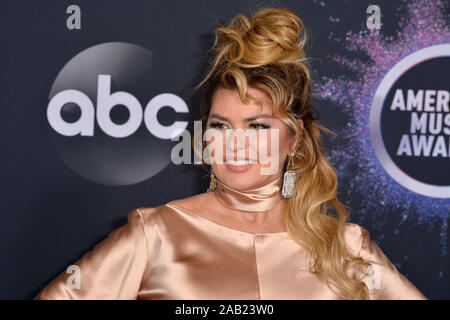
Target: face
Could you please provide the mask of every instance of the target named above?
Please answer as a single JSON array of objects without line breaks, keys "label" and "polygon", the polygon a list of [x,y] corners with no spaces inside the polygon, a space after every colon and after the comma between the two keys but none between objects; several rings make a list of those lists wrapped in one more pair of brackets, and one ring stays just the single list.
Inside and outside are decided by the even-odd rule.
[{"label": "face", "polygon": [[[207,146],[213,159],[211,164],[212,170],[219,180],[231,187],[240,190],[254,189],[271,182],[282,174],[283,165],[290,151],[292,151],[294,137],[285,123],[277,118],[273,117],[271,101],[263,91],[255,88],[249,88],[247,93],[264,99],[262,106],[255,104],[244,104],[240,99],[238,89],[228,89],[220,88],[215,93],[212,100],[212,104],[206,127],[207,131],[214,133],[207,140]],[[302,128],[304,123],[299,119],[299,123]]]}]

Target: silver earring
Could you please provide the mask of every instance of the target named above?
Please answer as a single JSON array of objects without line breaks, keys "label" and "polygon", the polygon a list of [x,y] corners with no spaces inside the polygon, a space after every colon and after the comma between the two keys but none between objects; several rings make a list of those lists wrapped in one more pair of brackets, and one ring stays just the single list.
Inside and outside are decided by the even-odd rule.
[{"label": "silver earring", "polygon": [[296,175],[295,171],[291,170],[293,159],[294,152],[293,154],[292,152],[290,156],[289,154],[288,166],[287,164],[286,172],[284,174],[282,192],[283,197],[285,198],[289,198],[293,196],[295,187]]},{"label": "silver earring", "polygon": [[207,192],[211,192],[215,190],[217,185],[216,182],[215,174],[211,171],[210,178],[210,185],[207,191]]}]

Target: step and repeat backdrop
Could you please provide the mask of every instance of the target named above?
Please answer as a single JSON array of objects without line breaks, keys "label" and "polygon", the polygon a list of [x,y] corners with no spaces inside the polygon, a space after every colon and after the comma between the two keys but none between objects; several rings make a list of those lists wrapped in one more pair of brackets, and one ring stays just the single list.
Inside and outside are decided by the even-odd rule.
[{"label": "step and repeat backdrop", "polygon": [[450,299],[450,265],[448,228],[450,209],[450,112],[449,108],[450,38],[449,2],[434,0],[394,0],[374,1],[358,0],[226,1],[98,0],[94,1],[36,0],[0,0],[0,64],[1,148],[0,299],[31,299],[50,281],[116,228],[124,224],[128,213],[138,207],[156,206],[177,199],[205,192],[209,184],[209,176],[205,168],[171,161],[171,151],[179,141],[170,138],[174,130],[185,129],[194,134],[194,121],[200,118],[201,96],[192,89],[206,73],[207,51],[213,43],[214,29],[239,13],[247,14],[263,7],[284,7],[292,10],[303,20],[310,37],[306,50],[310,58],[315,86],[314,102],[322,124],[339,134],[324,137],[331,162],[338,170],[340,200],[351,207],[351,221],[364,226],[396,267],[430,299]]}]

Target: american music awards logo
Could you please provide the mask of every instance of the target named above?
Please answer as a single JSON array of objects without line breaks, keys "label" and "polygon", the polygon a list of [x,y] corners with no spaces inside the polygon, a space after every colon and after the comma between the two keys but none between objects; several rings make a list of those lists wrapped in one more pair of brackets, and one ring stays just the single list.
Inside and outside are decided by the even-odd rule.
[{"label": "american music awards logo", "polygon": [[[410,0],[400,3],[394,14],[399,22],[395,29],[395,35],[387,33],[384,29],[369,28],[361,22],[361,30],[348,31],[343,38],[330,32],[329,41],[345,47],[348,54],[327,53],[327,59],[348,69],[348,75],[337,78],[324,75],[318,85],[318,99],[331,101],[345,119],[345,123],[333,129],[340,138],[339,144],[330,153],[329,158],[336,167],[340,181],[340,196],[346,204],[357,208],[356,222],[371,226],[375,230],[379,229],[389,212],[389,219],[399,226],[393,236],[398,235],[403,224],[423,224],[439,230],[439,243],[442,255],[447,255],[448,229],[448,220],[450,216],[450,176],[449,93],[448,78],[450,46],[450,31],[447,11],[448,1],[432,0]],[[351,51],[361,52],[361,57],[355,58]],[[381,26],[384,7],[380,7]]]},{"label": "american music awards logo", "polygon": [[442,44],[424,48],[409,55],[397,63],[385,76],[376,90],[371,108],[370,119],[370,136],[376,155],[383,167],[395,181],[411,191],[430,197],[445,198],[450,198],[450,123],[448,70],[450,70],[450,44]]}]

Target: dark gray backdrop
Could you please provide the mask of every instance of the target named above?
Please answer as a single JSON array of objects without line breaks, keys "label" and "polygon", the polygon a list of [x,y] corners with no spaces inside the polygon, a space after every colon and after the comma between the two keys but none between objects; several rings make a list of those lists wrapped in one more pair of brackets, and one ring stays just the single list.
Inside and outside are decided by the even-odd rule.
[{"label": "dark gray backdrop", "polygon": [[[193,195],[205,191],[208,186],[208,178],[203,170],[186,165],[178,166],[171,164],[151,179],[129,186],[111,186],[95,183],[82,177],[64,164],[51,141],[46,113],[50,89],[58,73],[69,60],[83,50],[100,43],[117,41],[135,44],[152,51],[154,55],[152,77],[148,85],[150,97],[166,91],[184,98],[191,112],[181,117],[166,110],[161,119],[175,117],[190,121],[199,118],[199,97],[190,91],[204,70],[204,54],[211,42],[216,20],[225,21],[240,12],[263,5],[285,7],[294,11],[302,18],[312,35],[307,52],[315,59],[313,72],[317,75],[338,76],[349,72],[337,66],[326,58],[326,53],[349,54],[343,47],[328,41],[329,32],[342,37],[350,30],[358,33],[367,16],[364,12],[372,0],[334,1],[296,0],[292,1],[204,1],[194,0],[184,1],[116,0],[72,1],[2,0],[0,4],[1,71],[0,76],[1,91],[0,104],[3,115],[0,119],[1,148],[0,255],[0,299],[28,299],[33,297],[39,290],[113,230],[126,222],[126,215],[135,207],[160,205],[174,199]],[[441,254],[438,234],[441,226],[429,226],[411,221],[401,226],[401,236],[392,237],[397,222],[394,217],[387,219],[375,229],[361,221],[376,239],[380,234],[386,235],[379,245],[393,263],[402,261],[398,268],[429,298],[450,298],[449,269],[449,256]],[[383,34],[395,34],[398,22],[393,13],[402,1],[376,1],[382,10]],[[317,101],[323,123],[332,129],[343,125],[345,119],[330,102]],[[75,3],[81,8],[82,29],[71,31],[66,28],[66,7]],[[360,195],[353,197],[342,194],[342,200],[350,204],[356,216],[360,205]],[[339,24],[330,20],[330,16],[339,17]],[[349,186],[339,185],[340,191]],[[329,142],[330,149],[336,144]]]}]

